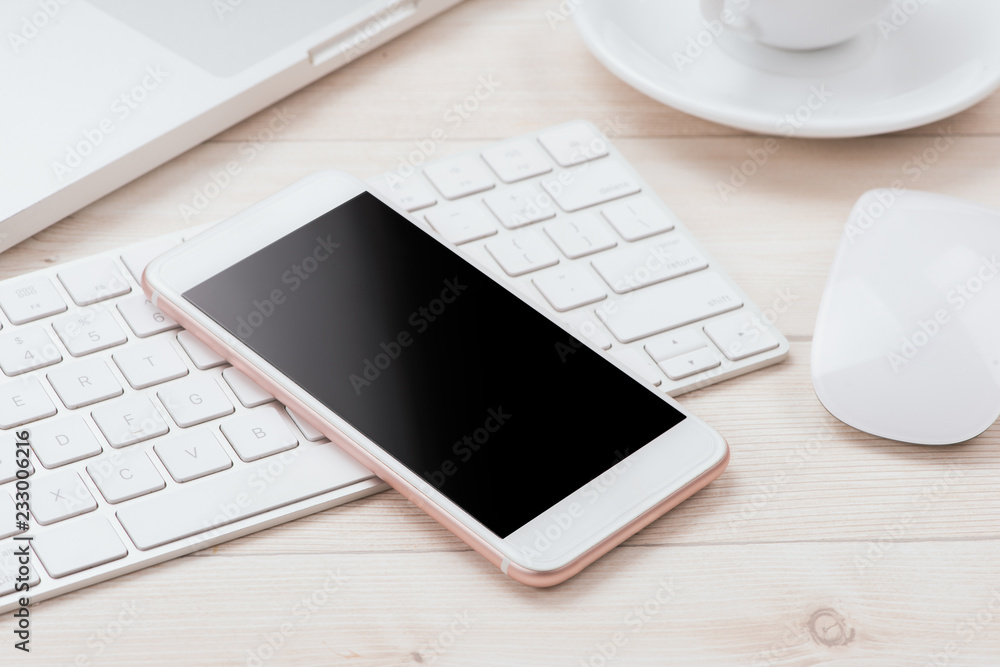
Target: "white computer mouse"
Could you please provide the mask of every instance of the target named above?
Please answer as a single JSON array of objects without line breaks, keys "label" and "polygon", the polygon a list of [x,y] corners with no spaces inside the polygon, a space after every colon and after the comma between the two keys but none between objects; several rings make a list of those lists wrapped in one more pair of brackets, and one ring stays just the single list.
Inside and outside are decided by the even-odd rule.
[{"label": "white computer mouse", "polygon": [[848,425],[874,435],[910,443],[938,445],[959,443],[981,434],[1000,417],[1000,211],[955,198],[898,189],[881,189],[864,193],[852,211],[831,270],[819,310],[812,346],[811,371],[816,394],[829,412]]}]

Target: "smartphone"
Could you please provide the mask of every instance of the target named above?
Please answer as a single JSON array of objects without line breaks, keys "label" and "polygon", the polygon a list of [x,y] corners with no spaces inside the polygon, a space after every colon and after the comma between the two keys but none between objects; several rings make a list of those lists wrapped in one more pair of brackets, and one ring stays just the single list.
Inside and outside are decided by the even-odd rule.
[{"label": "smartphone", "polygon": [[720,475],[729,460],[728,444],[716,431],[580,338],[522,296],[490,277],[487,265],[466,258],[355,177],[339,172],[322,172],[301,181],[155,259],[144,272],[143,285],[152,302],[326,436],[366,466],[513,579],[534,587],[562,582]]}]

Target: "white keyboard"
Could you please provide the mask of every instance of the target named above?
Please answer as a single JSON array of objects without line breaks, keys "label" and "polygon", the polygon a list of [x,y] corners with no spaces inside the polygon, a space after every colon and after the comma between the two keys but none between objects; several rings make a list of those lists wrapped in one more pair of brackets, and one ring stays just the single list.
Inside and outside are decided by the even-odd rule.
[{"label": "white keyboard", "polygon": [[[19,563],[15,553],[31,536],[30,598],[35,602],[383,490],[381,481],[151,305],[138,286],[141,272],[152,258],[183,241],[187,231],[0,282],[0,596],[0,614],[16,608]],[[406,181],[384,176],[372,181],[430,228],[554,314],[661,391],[675,395],[782,360],[789,346],[593,125],[577,121],[434,163]],[[16,526],[16,432],[27,429],[32,450],[29,531]]]},{"label": "white keyboard", "polygon": [[788,354],[789,344],[769,322],[595,126],[585,121],[574,121],[459,156],[440,160],[404,180],[391,173],[372,180],[373,185],[466,255],[479,260],[499,281],[515,288],[663,392],[674,396],[782,361]]}]

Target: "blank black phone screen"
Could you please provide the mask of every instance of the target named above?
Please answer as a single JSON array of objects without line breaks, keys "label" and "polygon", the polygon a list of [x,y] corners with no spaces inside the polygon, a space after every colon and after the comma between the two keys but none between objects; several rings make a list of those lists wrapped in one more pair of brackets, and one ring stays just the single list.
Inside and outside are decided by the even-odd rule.
[{"label": "blank black phone screen", "polygon": [[417,226],[366,191],[183,293],[185,298],[401,463],[439,490],[495,534],[504,538],[683,420],[684,415]]}]

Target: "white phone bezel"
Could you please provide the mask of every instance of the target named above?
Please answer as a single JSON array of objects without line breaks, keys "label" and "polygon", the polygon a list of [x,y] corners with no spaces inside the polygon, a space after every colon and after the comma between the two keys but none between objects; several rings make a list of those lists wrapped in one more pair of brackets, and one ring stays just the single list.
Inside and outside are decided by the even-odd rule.
[{"label": "white phone bezel", "polygon": [[[387,466],[436,505],[514,563],[533,571],[550,572],[568,565],[642,515],[725,460],[728,450],[723,437],[667,396],[654,390],[618,361],[606,356],[615,366],[681,412],[686,419],[510,535],[501,539],[436,489],[301,388],[183,297],[183,292],[367,190],[411,222],[410,215],[353,176],[340,172],[327,171],[314,174],[222,223],[215,226],[151,262],[145,273],[154,305],[162,297],[191,317],[244,359],[309,407],[378,461]],[[529,306],[566,330],[566,326],[510,288],[499,283]],[[489,271],[476,260],[460,254],[431,233],[431,237],[489,276]],[[597,354],[604,353],[581,338],[581,342]],[[239,234],[228,233],[239,225]]]}]

